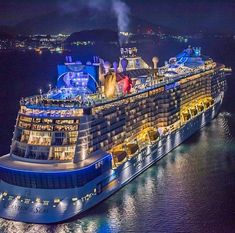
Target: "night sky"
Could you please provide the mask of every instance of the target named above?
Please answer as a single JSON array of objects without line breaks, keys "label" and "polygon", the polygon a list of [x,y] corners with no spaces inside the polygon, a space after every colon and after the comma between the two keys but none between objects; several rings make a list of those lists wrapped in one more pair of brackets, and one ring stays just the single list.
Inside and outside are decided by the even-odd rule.
[{"label": "night sky", "polygon": [[[210,31],[210,32],[227,33],[235,33],[235,1],[229,0],[174,0],[124,0],[130,9],[130,14],[150,22],[184,32],[191,31],[199,31],[201,30],[205,32]],[[74,9],[70,12],[79,14],[80,9],[84,7],[87,0],[73,0],[64,1],[60,0],[0,0],[0,25],[8,25],[10,26],[18,24],[25,20],[43,16],[55,12],[61,12],[68,6]],[[106,0],[88,0],[89,1],[94,1],[101,4]],[[69,9],[65,9],[66,12]]]}]

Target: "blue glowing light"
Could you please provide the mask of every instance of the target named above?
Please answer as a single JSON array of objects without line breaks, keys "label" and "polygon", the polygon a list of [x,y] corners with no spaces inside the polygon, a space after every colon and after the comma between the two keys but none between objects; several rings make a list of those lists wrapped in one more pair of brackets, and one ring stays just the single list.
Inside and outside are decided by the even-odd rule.
[{"label": "blue glowing light", "polygon": [[165,85],[165,90],[169,90],[177,87],[181,84],[179,82],[175,82],[167,85]]}]

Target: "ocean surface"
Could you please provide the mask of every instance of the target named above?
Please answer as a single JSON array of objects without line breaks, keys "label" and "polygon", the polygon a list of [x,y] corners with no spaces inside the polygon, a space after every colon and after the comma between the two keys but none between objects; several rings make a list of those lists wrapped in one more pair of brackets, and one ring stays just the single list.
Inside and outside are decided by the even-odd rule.
[{"label": "ocean surface", "polygon": [[[27,224],[0,219],[0,232],[8,233],[35,232],[41,233],[52,232],[56,233],[81,232],[91,233],[120,232],[162,232],[166,233],[181,232],[215,232],[221,233],[226,232],[230,233],[235,232],[235,90],[235,81],[233,75],[228,78],[228,90],[221,111],[216,119],[194,135],[184,143],[108,199],[85,213],[65,223],[52,225],[45,225]],[[56,64],[63,62],[65,55],[54,55],[46,54],[40,55],[15,52],[13,53],[0,53],[0,155],[8,153],[14,128],[20,97],[38,93],[39,89],[48,90],[48,84],[56,84]],[[149,62],[154,55],[158,56],[162,65],[166,60],[178,53],[189,44],[202,47],[202,53],[210,56],[216,61],[223,63],[235,69],[235,40],[220,39],[190,41],[186,44],[173,41],[165,41],[157,44],[139,45],[139,54]],[[91,59],[91,55],[99,55],[112,62],[118,58],[118,48],[109,49],[101,48],[82,48],[72,52],[78,60],[86,61]]]}]

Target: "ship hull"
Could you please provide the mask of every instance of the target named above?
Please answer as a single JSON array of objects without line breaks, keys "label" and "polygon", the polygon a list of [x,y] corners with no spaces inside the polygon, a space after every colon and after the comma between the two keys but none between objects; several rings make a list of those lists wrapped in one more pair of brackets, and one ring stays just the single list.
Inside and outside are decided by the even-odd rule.
[{"label": "ship hull", "polygon": [[[218,114],[223,98],[223,92],[211,107],[199,114],[178,129],[169,134],[164,136],[157,142],[147,147],[115,169],[113,169],[98,177],[81,188],[63,189],[46,189],[26,188],[8,184],[2,181],[0,183],[0,192],[7,192],[8,195],[2,197],[0,201],[0,217],[17,221],[35,223],[52,223],[65,221],[89,209],[102,201],[117,191],[136,177],[171,151],[212,120]],[[34,201],[38,198],[41,200],[48,200],[48,203],[38,202]],[[60,199],[58,203],[54,203],[55,197]],[[27,197],[27,200],[19,197]],[[18,196],[18,198],[11,198]]]}]

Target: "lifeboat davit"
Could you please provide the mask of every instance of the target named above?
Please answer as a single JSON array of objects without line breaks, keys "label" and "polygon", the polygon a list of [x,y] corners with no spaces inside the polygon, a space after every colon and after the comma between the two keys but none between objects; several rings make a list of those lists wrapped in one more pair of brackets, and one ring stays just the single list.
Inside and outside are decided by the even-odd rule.
[{"label": "lifeboat davit", "polygon": [[182,111],[182,115],[185,122],[186,121],[190,119],[191,117],[190,113],[187,111],[183,112]]},{"label": "lifeboat davit", "polygon": [[210,99],[209,101],[208,99],[204,101],[204,104],[206,108],[209,108],[210,104]]},{"label": "lifeboat davit", "polygon": [[126,150],[128,157],[132,156],[138,151],[139,147],[137,143],[130,143],[126,144]]},{"label": "lifeboat davit", "polygon": [[204,110],[204,106],[202,102],[200,102],[197,106],[199,112],[202,112]]},{"label": "lifeboat davit", "polygon": [[127,152],[123,150],[116,150],[112,152],[113,160],[115,164],[119,164],[123,162],[124,162],[124,161],[127,157]]},{"label": "lifeboat davit", "polygon": [[158,130],[154,131],[156,130],[150,130],[148,133],[149,139],[151,142],[154,141],[156,141],[159,137],[160,136]]},{"label": "lifeboat davit", "polygon": [[193,116],[197,115],[197,111],[198,113],[196,106],[191,107],[190,109],[192,116]]}]

